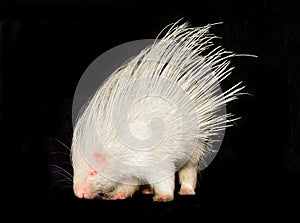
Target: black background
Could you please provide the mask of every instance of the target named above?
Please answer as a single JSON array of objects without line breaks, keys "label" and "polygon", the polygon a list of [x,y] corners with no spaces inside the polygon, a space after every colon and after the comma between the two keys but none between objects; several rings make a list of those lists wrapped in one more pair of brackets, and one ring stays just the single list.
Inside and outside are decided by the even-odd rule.
[{"label": "black background", "polygon": [[[12,189],[11,193],[4,191],[9,200],[6,205],[14,210],[26,210],[26,217],[35,218],[39,209],[46,213],[41,219],[52,216],[62,219],[60,213],[67,213],[73,211],[68,217],[80,215],[86,209],[85,216],[93,216],[99,219],[126,219],[174,221],[182,217],[186,219],[193,217],[200,221],[204,219],[243,220],[275,219],[282,217],[286,220],[296,218],[299,211],[300,135],[299,129],[300,119],[300,95],[299,54],[300,10],[298,1],[221,1],[215,0],[205,1],[42,1],[22,0],[1,2],[0,17],[1,122],[3,126],[3,168],[5,189]],[[72,98],[77,84],[84,71],[95,58],[111,48],[128,41],[153,38],[167,25],[182,18],[195,26],[201,26],[209,23],[224,22],[210,30],[223,39],[217,41],[226,49],[238,53],[256,54],[259,58],[234,58],[232,63],[235,68],[231,77],[223,83],[224,88],[242,80],[251,96],[243,96],[228,106],[228,110],[242,117],[235,126],[227,130],[221,149],[213,162],[201,175],[196,197],[181,197],[176,195],[174,201],[169,203],[153,203],[149,195],[138,195],[123,201],[80,200],[74,197],[70,181],[65,181],[49,167],[54,164],[70,172],[69,156],[61,154],[69,151],[58,140],[70,147],[72,128],[71,118],[72,106]]]}]

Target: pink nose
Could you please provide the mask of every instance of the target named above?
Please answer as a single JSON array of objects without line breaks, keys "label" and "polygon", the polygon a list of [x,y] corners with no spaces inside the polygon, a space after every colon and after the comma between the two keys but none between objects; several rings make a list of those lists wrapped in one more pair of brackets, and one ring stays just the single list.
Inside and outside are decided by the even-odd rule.
[{"label": "pink nose", "polygon": [[76,197],[80,198],[91,199],[93,198],[92,191],[89,186],[85,185],[81,185],[79,186],[75,186],[74,189],[74,193]]}]

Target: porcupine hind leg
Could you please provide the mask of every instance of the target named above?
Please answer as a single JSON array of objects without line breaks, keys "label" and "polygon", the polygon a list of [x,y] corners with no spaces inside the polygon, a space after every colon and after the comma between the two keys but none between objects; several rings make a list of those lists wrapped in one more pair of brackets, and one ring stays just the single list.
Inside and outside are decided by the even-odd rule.
[{"label": "porcupine hind leg", "polygon": [[112,200],[125,199],[129,197],[133,197],[131,196],[138,190],[138,186],[137,185],[121,184],[112,192],[111,193],[108,199]]},{"label": "porcupine hind leg", "polygon": [[199,169],[199,163],[201,151],[203,148],[201,144],[193,153],[192,155],[186,164],[178,171],[180,187],[179,194],[182,195],[195,195],[195,189],[197,184],[197,180]]},{"label": "porcupine hind leg", "polygon": [[154,194],[153,201],[158,202],[165,202],[172,201],[174,197],[175,181],[175,174],[170,177],[160,182],[155,183],[151,185],[153,188]]},{"label": "porcupine hind leg", "polygon": [[181,169],[179,171],[179,179],[180,187],[179,194],[182,195],[195,195],[195,191],[197,180],[197,176],[198,172],[197,165],[189,161],[188,161],[186,165]]}]

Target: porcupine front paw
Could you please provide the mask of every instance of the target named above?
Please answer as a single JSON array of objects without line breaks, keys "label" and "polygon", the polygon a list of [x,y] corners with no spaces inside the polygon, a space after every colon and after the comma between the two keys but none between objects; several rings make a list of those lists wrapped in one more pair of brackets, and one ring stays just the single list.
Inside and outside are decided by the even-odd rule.
[{"label": "porcupine front paw", "polygon": [[110,196],[109,199],[111,200],[126,199],[126,197],[124,193],[119,191],[119,192],[116,193]]},{"label": "porcupine front paw", "polygon": [[139,188],[135,185],[127,185],[123,184],[125,185],[120,185],[112,192],[108,198],[110,200],[116,200],[125,199],[132,196],[136,191]]}]

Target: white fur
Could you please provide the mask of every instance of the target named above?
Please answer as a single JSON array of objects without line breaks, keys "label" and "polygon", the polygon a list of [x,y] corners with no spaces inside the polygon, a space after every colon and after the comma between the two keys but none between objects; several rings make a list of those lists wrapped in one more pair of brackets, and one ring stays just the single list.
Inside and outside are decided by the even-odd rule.
[{"label": "white fur", "polygon": [[[98,169],[97,163],[93,163],[92,153],[98,150],[107,156],[109,161],[105,170],[99,170],[106,182],[110,180],[121,184],[140,184],[149,183],[154,189],[155,193],[162,196],[154,199],[166,201],[172,199],[174,188],[173,184],[175,171],[182,170],[179,176],[183,194],[187,191],[193,193],[196,183],[196,176],[200,160],[205,161],[205,156],[211,152],[212,136],[220,134],[226,127],[231,125],[234,119],[232,114],[217,115],[219,111],[229,102],[237,98],[236,97],[243,88],[240,81],[227,91],[219,93],[221,82],[231,74],[232,68],[228,59],[236,55],[231,52],[227,52],[219,46],[213,48],[213,41],[216,37],[209,32],[211,25],[200,27],[192,27],[187,23],[180,24],[174,23],[163,37],[156,40],[153,45],[146,48],[128,61],[111,75],[99,88],[95,94],[86,105],[79,117],[74,128],[74,132],[72,144],[72,160],[74,167],[74,177],[80,174],[81,162],[87,162],[92,169]],[[130,188],[130,194],[135,191],[135,187]]]}]

